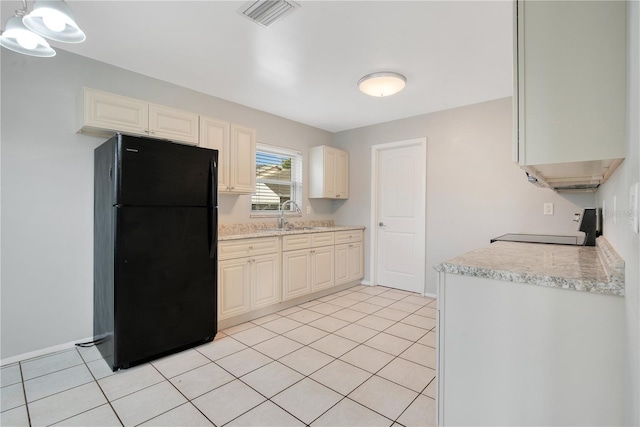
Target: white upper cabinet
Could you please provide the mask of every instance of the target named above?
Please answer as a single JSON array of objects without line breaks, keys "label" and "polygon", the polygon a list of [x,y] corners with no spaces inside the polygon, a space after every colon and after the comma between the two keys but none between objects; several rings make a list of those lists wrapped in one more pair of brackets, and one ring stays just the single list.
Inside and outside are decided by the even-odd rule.
[{"label": "white upper cabinet", "polygon": [[198,114],[150,103],[140,100],[83,87],[77,103],[78,117],[78,124],[81,132],[101,136],[110,136],[116,132],[154,137],[194,145],[198,144],[198,128],[199,118]]},{"label": "white upper cabinet", "polygon": [[252,194],[255,190],[256,130],[212,118],[200,117],[200,146],[219,150],[218,175],[218,190],[222,193]]},{"label": "white upper cabinet", "polygon": [[231,124],[230,158],[229,161],[232,166],[230,169],[230,187],[232,192],[248,194],[255,192],[256,166],[256,130],[239,125]]},{"label": "white upper cabinet", "polygon": [[348,152],[333,147],[325,146],[317,146],[311,148],[309,154],[309,198],[347,199],[349,195],[349,156]]},{"label": "white upper cabinet", "polygon": [[519,0],[515,3],[516,21],[514,111],[514,160],[543,182],[554,188],[590,185],[596,185],[606,180],[625,155],[626,85],[626,3],[621,1],[529,1]]},{"label": "white upper cabinet", "polygon": [[199,137],[199,115],[192,113],[160,105],[149,104],[149,121],[148,134],[153,137],[158,138],[184,142],[193,145],[198,145]]}]

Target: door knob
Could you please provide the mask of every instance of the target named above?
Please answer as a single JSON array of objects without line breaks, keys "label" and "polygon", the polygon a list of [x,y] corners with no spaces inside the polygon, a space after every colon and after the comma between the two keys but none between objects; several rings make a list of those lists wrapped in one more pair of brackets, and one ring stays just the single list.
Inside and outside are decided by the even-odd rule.
[{"label": "door knob", "polygon": [[383,222],[379,222],[379,226],[382,227],[386,226],[385,225]]}]

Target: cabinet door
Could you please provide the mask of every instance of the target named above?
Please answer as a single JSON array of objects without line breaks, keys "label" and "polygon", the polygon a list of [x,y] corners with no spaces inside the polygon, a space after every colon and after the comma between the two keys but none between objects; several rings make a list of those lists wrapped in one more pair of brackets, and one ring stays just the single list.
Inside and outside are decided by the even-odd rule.
[{"label": "cabinet door", "polygon": [[338,285],[349,282],[349,245],[344,244],[335,246],[335,284]]},{"label": "cabinet door", "polygon": [[249,194],[255,192],[255,176],[256,172],[255,168],[256,154],[256,132],[252,129],[232,124],[231,126],[230,159],[230,192]]},{"label": "cabinet door", "polygon": [[326,247],[316,248],[312,249],[311,255],[312,263],[312,274],[311,291],[314,291],[330,287],[334,285],[334,271],[335,251],[333,246],[328,246]]},{"label": "cabinet door", "polygon": [[340,150],[336,150],[335,155],[335,171],[334,169],[335,176],[334,180],[335,186],[335,197],[339,199],[348,199],[349,183],[349,158],[347,152]]},{"label": "cabinet door", "polygon": [[251,277],[249,265],[249,258],[232,259],[218,262],[218,319],[223,319],[244,313],[250,311],[250,283]]},{"label": "cabinet door", "polygon": [[269,254],[250,259],[251,269],[251,310],[275,304],[280,302],[280,258],[278,254]]},{"label": "cabinet door", "polygon": [[308,249],[296,251],[283,252],[282,256],[283,274],[283,301],[307,294],[311,291],[311,258]]},{"label": "cabinet door", "polygon": [[348,245],[348,281],[353,281],[362,279],[364,276],[364,248],[362,242],[356,242]]},{"label": "cabinet door", "polygon": [[198,145],[199,125],[199,117],[197,114],[171,108],[164,106],[153,104],[149,104],[149,136],[166,139],[178,142],[183,142],[192,145]]},{"label": "cabinet door", "polygon": [[88,127],[90,128],[141,135],[146,135],[148,127],[148,103],[135,99],[99,91],[87,88],[83,88],[83,92],[84,112],[81,125],[82,128]]},{"label": "cabinet door", "polygon": [[519,1],[517,3],[517,67],[518,128],[519,134],[518,159],[520,164],[531,165],[623,158],[625,153],[626,85],[626,10],[628,2],[608,1]]},{"label": "cabinet door", "polygon": [[323,196],[326,198],[335,198],[337,193],[336,174],[336,150],[330,147],[325,147],[324,150],[323,171],[324,175],[323,180],[324,187]]},{"label": "cabinet door", "polygon": [[225,192],[230,191],[229,174],[230,132],[230,123],[206,117],[200,117],[200,139],[199,146],[207,148],[219,150],[218,163],[218,188],[219,192]]}]

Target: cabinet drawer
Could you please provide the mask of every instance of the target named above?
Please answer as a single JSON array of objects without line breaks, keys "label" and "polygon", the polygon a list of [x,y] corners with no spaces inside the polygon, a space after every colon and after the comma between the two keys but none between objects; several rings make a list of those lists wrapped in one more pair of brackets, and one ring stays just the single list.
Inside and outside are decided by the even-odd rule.
[{"label": "cabinet drawer", "polygon": [[224,241],[218,243],[218,259],[221,260],[237,258],[247,256],[274,253],[278,252],[280,248],[278,237],[265,237],[263,238],[247,239]]},{"label": "cabinet drawer", "polygon": [[363,241],[363,230],[349,230],[343,231],[335,232],[335,244],[340,244],[354,242]]},{"label": "cabinet drawer", "polygon": [[289,235],[283,236],[283,251],[288,251],[292,250],[303,249],[311,247],[312,241],[311,234],[307,233],[308,234],[301,234]]},{"label": "cabinet drawer", "polygon": [[318,247],[325,246],[334,245],[335,237],[335,232],[325,232],[323,233],[315,233],[311,234],[311,239],[312,247]]}]

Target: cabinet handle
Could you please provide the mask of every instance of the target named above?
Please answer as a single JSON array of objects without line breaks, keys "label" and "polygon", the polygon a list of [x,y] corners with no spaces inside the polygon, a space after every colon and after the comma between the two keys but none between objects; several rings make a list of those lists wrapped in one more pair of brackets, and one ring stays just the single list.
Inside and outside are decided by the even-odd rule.
[{"label": "cabinet handle", "polygon": [[253,250],[253,246],[249,246],[248,248],[249,250]]},{"label": "cabinet handle", "polygon": [[336,197],[338,198],[342,195],[339,194],[337,194]]}]

